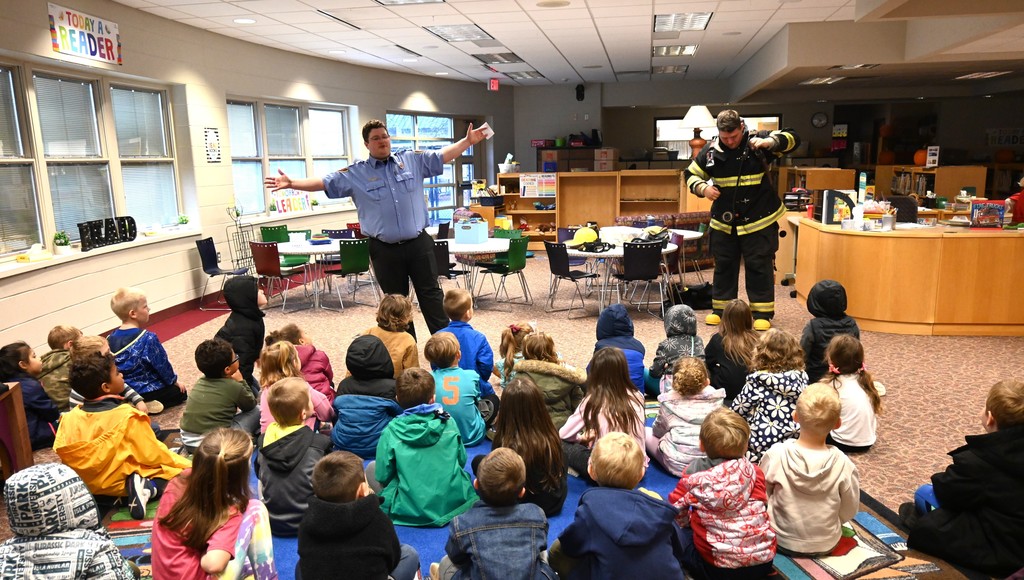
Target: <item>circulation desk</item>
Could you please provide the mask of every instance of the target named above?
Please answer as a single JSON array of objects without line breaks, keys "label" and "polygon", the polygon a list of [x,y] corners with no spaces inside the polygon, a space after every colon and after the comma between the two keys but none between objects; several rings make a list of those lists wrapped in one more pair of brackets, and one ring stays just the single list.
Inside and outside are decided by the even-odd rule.
[{"label": "circulation desk", "polygon": [[835,279],[845,286],[848,297],[847,313],[856,319],[862,330],[915,335],[1024,335],[1024,310],[1021,306],[1021,297],[1024,293],[1024,231],[1004,230],[981,231],[955,227],[937,227],[887,232],[844,231],[838,226],[825,225],[802,217],[799,221],[796,275],[796,292],[804,304],[811,287],[821,279]]}]

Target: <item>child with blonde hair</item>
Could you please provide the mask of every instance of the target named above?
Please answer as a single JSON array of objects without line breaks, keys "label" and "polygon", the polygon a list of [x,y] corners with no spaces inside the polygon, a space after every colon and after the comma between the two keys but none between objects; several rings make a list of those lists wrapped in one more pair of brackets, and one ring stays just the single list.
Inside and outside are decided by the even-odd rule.
[{"label": "child with blonde hair", "polygon": [[821,382],[828,384],[838,392],[841,403],[841,424],[833,430],[828,439],[828,443],[848,453],[866,451],[875,443],[877,434],[877,416],[882,410],[881,395],[884,390],[880,383],[876,383],[864,365],[864,350],[860,341],[852,335],[840,334],[831,339],[825,354],[829,369]]},{"label": "child with blonde hair", "polygon": [[794,417],[800,428],[799,436],[776,444],[767,451],[759,463],[765,477],[770,521],[777,537],[778,550],[786,555],[802,557],[817,557],[829,554],[838,544],[842,535],[842,524],[857,514],[860,500],[859,475],[856,467],[842,451],[826,443],[828,432],[840,424],[840,399],[834,388],[822,383],[815,383],[807,387],[799,396]]},{"label": "child with blonde hair", "polygon": [[712,386],[726,390],[726,404],[730,404],[743,388],[748,374],[754,370],[753,355],[760,338],[753,328],[754,321],[749,305],[743,300],[733,299],[724,308],[718,333],[712,336],[705,349],[705,360]]},{"label": "child with blonde hair", "polygon": [[454,335],[460,345],[461,356],[457,363],[460,368],[478,372],[480,379],[479,386],[482,409],[485,405],[491,408],[484,413],[487,417],[496,417],[500,408],[500,400],[488,381],[494,369],[493,351],[485,335],[472,327],[469,323],[474,316],[473,299],[471,294],[465,289],[458,288],[446,291],[443,303],[444,310],[450,321],[449,326],[441,330]]},{"label": "child with blonde hair", "polygon": [[648,454],[675,476],[681,476],[688,463],[705,455],[700,449],[699,432],[705,417],[714,410],[721,407],[726,391],[711,386],[705,364],[699,358],[685,357],[676,361],[671,376],[672,390],[659,396],[660,407],[658,415],[652,427],[646,427],[646,447]]},{"label": "child with blonde hair", "polygon": [[587,380],[586,372],[566,364],[559,358],[553,339],[545,333],[535,332],[527,336],[524,340],[522,352],[523,360],[516,365],[516,374],[530,379],[540,390],[543,394],[548,412],[556,429],[561,428],[579,405],[583,398],[582,386]]},{"label": "child with blonde hair", "polygon": [[803,351],[796,337],[785,331],[773,328],[763,334],[755,351],[754,360],[755,371],[749,375],[741,392],[734,400],[731,408],[749,423],[751,433],[747,456],[752,461],[759,461],[764,452],[776,443],[795,436],[800,429],[792,417],[797,399],[809,383],[804,369]]},{"label": "child with blonde hair", "polygon": [[416,339],[408,332],[413,316],[413,306],[411,301],[408,297],[397,294],[387,294],[381,299],[376,316],[377,326],[368,329],[362,334],[375,336],[383,342],[391,357],[394,368],[394,377],[396,380],[406,368],[420,367]]},{"label": "child with blonde hair", "polygon": [[536,330],[530,322],[519,322],[511,324],[502,331],[500,339],[499,352],[500,357],[495,363],[494,372],[499,378],[501,387],[504,388],[515,376],[514,366],[523,359],[522,350],[524,339]]},{"label": "child with blonde hair", "polygon": [[[261,352],[259,360],[260,376],[260,432],[266,432],[267,428],[274,420],[267,399],[267,391],[269,386],[284,378],[293,377],[303,378],[296,349],[290,342],[279,341],[264,348]],[[313,411],[305,420],[305,425],[317,431],[317,421],[328,424],[334,420],[335,412],[328,398],[308,385],[313,406]]]},{"label": "child with blonde hair", "polygon": [[[643,395],[637,390],[630,379],[629,368],[626,357],[620,349],[613,347],[606,347],[597,351],[592,358],[585,396],[580,404],[559,431],[567,465],[581,476],[588,473],[587,468],[594,444],[605,434],[612,431],[621,431],[633,436],[642,451],[645,440],[644,426],[645,412]],[[648,462],[647,455],[643,454],[645,468]]]},{"label": "child with blonde hair", "polygon": [[241,578],[251,575],[256,580],[277,579],[273,556],[273,548],[267,510],[262,501],[251,497],[249,478],[253,445],[250,435],[238,429],[219,428],[207,434],[193,456],[192,467],[170,482],[157,510],[152,532],[152,568],[154,580],[187,580],[214,577],[227,578]]},{"label": "child with blonde hair", "polygon": [[711,412],[705,419],[700,430],[701,449],[708,455],[690,463],[668,500],[680,510],[677,519],[682,529],[680,535],[682,550],[681,563],[691,577],[699,579],[718,578],[749,579],[764,578],[771,572],[776,549],[776,539],[769,523],[764,472],[746,457],[751,430],[746,421],[735,412],[723,407]]},{"label": "child with blonde hair", "polygon": [[453,334],[444,331],[440,331],[430,337],[424,347],[424,356],[435,369],[432,373],[436,387],[436,399],[452,417],[458,426],[465,445],[470,448],[484,441],[486,425],[495,418],[491,415],[484,419],[478,404],[480,399],[479,376],[475,371],[458,368],[457,363],[460,357],[459,342]]},{"label": "child with blonde hair", "polygon": [[336,394],[333,381],[334,375],[330,360],[327,354],[314,346],[310,337],[294,323],[290,323],[277,330],[268,334],[265,340],[267,346],[276,342],[285,341],[292,343],[296,348],[299,358],[302,375],[310,386],[327,397],[332,402]]},{"label": "child with blonde hair", "polygon": [[[677,512],[674,507],[652,492],[636,488],[646,471],[646,456],[633,435],[612,430],[596,441],[587,469],[590,475],[600,486],[588,488],[581,495],[574,519],[564,530],[551,548],[551,563],[561,577],[684,579],[678,558],[680,554],[679,530],[674,522]],[[567,562],[566,557],[576,560]],[[606,348],[598,352],[613,350]]]},{"label": "child with blonde hair", "polygon": [[117,365],[124,376],[125,383],[141,395],[147,401],[158,401],[167,408],[186,402],[187,394],[185,386],[180,382],[158,337],[153,333],[146,330],[150,319],[150,311],[146,295],[140,288],[122,287],[117,290],[110,300],[111,309],[123,323],[106,338]]}]

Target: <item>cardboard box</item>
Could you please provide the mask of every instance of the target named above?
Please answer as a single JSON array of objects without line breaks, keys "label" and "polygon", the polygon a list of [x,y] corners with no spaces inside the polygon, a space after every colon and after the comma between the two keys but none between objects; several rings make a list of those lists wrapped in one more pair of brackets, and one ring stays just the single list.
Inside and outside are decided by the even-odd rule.
[{"label": "cardboard box", "polygon": [[554,139],[531,139],[531,147],[554,147],[555,143]]},{"label": "cardboard box", "polygon": [[475,222],[458,222],[453,225],[455,232],[455,236],[454,240],[456,243],[473,244],[483,243],[487,240],[488,234],[488,224],[485,220]]},{"label": "cardboard box", "polygon": [[594,163],[594,171],[616,171],[618,167],[618,162],[615,160],[596,160]]},{"label": "cardboard box", "polygon": [[617,161],[619,157],[618,149],[614,148],[600,148],[594,150],[594,160],[606,160]]},{"label": "cardboard box", "polygon": [[552,150],[541,151],[541,161],[544,162],[552,161],[557,162],[558,160],[558,151]]}]

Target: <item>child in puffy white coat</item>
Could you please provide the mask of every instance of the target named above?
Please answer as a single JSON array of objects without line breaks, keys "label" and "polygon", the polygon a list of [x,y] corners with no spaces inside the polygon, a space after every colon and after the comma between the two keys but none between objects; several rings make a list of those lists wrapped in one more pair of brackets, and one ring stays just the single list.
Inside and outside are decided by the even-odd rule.
[{"label": "child in puffy white coat", "polygon": [[699,434],[701,426],[706,416],[715,409],[722,406],[725,395],[724,389],[711,388],[707,368],[702,360],[691,357],[683,357],[675,362],[672,375],[672,390],[659,396],[660,408],[659,413],[652,427],[646,428],[646,447],[648,454],[675,476],[680,477],[690,462],[705,455],[700,448]]}]

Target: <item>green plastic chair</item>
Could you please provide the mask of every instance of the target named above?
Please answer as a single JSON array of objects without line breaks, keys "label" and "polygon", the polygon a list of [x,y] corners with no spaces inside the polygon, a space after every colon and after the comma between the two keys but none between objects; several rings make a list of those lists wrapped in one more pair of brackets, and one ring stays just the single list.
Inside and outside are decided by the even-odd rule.
[{"label": "green plastic chair", "polygon": [[[263,242],[269,242],[286,243],[290,242],[289,231],[287,225],[280,225],[278,226],[260,226],[261,236]],[[286,269],[304,265],[309,262],[309,257],[303,256],[280,256],[281,266]],[[311,230],[295,230],[294,233],[305,233],[307,241],[311,236]]]},{"label": "green plastic chair", "polygon": [[[493,232],[493,238],[514,239],[518,239],[523,237],[523,232],[519,229],[504,229],[496,228]],[[497,253],[491,263],[502,264],[507,264],[508,260],[508,253]]]},{"label": "green plastic chair", "polygon": [[[525,237],[512,237],[509,242],[509,250],[507,254],[507,263],[487,262],[478,264],[482,274],[491,275],[492,286],[494,290],[495,302],[533,304],[533,299],[523,272],[526,266],[526,256],[529,239]],[[523,291],[522,296],[513,298],[509,296],[506,284],[506,278],[511,275],[517,276],[520,282]],[[492,275],[501,275],[501,282],[495,287]]]},{"label": "green plastic chair", "polygon": [[[325,275],[332,275],[347,279],[348,285],[351,290],[351,299],[353,303],[375,306],[379,303],[379,296],[376,283],[371,273],[368,238],[360,239],[338,239],[340,264],[324,269]],[[356,300],[356,292],[362,287],[369,285],[374,298],[374,304],[361,303]],[[341,291],[341,280],[334,287],[341,308],[344,308]],[[366,279],[359,279],[362,274],[366,274]]]}]

